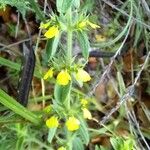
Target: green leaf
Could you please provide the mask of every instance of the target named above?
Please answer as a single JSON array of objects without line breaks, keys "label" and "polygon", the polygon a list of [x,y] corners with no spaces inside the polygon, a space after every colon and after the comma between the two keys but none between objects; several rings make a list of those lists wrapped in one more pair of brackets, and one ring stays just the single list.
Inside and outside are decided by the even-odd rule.
[{"label": "green leaf", "polygon": [[52,39],[48,39],[46,45],[46,50],[44,56],[44,62],[47,63],[51,54],[52,49],[51,51],[52,47],[52,46],[54,38],[50,38]]},{"label": "green leaf", "polygon": [[48,61],[54,56],[57,50],[58,45],[60,38],[60,33],[59,36],[55,36],[53,39],[49,39],[46,46],[46,55],[48,59]]},{"label": "green leaf", "polygon": [[89,50],[90,46],[87,34],[84,32],[79,31],[77,35],[77,36],[80,46],[82,50],[83,57],[86,59],[89,57]]},{"label": "green leaf", "polygon": [[88,131],[87,125],[84,119],[80,117],[79,119],[81,124],[80,123],[80,127],[78,131],[80,135],[81,139],[82,139],[84,144],[88,145],[88,144],[90,140],[89,134]]},{"label": "green leaf", "polygon": [[27,120],[37,125],[39,125],[41,123],[41,119],[36,115],[28,110],[15,100],[2,90],[0,88],[0,103],[4,105],[5,106],[10,109],[17,114],[21,116]]},{"label": "green leaf", "polygon": [[122,97],[125,93],[126,89],[125,84],[123,78],[123,77],[120,71],[117,72],[117,76],[119,87],[120,94]]},{"label": "green leaf", "polygon": [[46,44],[46,51],[44,57],[44,63],[47,64],[47,63],[55,54],[56,53],[59,41],[61,35],[59,33],[59,36],[57,36],[48,40]]},{"label": "green leaf", "polygon": [[111,136],[110,141],[114,149],[115,150],[123,150],[121,148],[123,145],[124,144],[122,138],[120,137],[112,137]]},{"label": "green leaf", "polygon": [[11,61],[7,59],[0,57],[0,64],[8,67],[16,70],[20,70],[21,65],[17,63]]},{"label": "green leaf", "polygon": [[73,5],[77,8],[81,7],[80,6],[80,0],[74,0]]},{"label": "green leaf", "polygon": [[96,150],[101,150],[96,144],[95,149]]},{"label": "green leaf", "polygon": [[57,128],[50,128],[48,134],[48,142],[51,143],[55,135]]},{"label": "green leaf", "polygon": [[79,139],[81,138],[75,137],[73,140],[73,150],[84,150],[84,146],[81,140]]},{"label": "green leaf", "polygon": [[128,149],[133,150],[134,150],[134,140],[130,138],[124,141],[124,150],[130,150]]},{"label": "green leaf", "polygon": [[57,8],[58,12],[62,13],[66,13],[69,8],[71,7],[72,3],[74,0],[57,0],[56,3]]},{"label": "green leaf", "polygon": [[26,0],[0,0],[0,8],[4,8],[8,5],[12,6],[17,8],[20,13],[24,16],[25,16],[25,15],[28,10],[32,10],[31,9],[29,5],[29,1],[28,3]]},{"label": "green leaf", "polygon": [[[12,69],[14,69],[18,71],[20,70],[21,66],[20,64],[16,63],[4,58],[0,57],[0,65],[2,65],[8,67]],[[34,75],[35,77],[40,78],[41,78],[41,76],[38,70],[36,69],[35,68]]]},{"label": "green leaf", "polygon": [[16,141],[16,150],[23,150],[24,138],[23,136],[17,138],[19,139]]},{"label": "green leaf", "polygon": [[[123,77],[120,71],[117,72],[117,76],[119,87],[119,91],[121,96],[123,96],[125,93],[126,89],[125,84],[123,78]],[[120,109],[119,107],[120,118],[121,116],[124,117],[126,113],[126,111],[124,105],[121,105]]]},{"label": "green leaf", "polygon": [[70,92],[71,88],[71,83],[67,84],[69,85],[64,86],[57,84],[55,86],[54,92],[54,96],[56,100],[57,101],[59,101],[57,102],[61,104],[64,103],[67,97]]}]

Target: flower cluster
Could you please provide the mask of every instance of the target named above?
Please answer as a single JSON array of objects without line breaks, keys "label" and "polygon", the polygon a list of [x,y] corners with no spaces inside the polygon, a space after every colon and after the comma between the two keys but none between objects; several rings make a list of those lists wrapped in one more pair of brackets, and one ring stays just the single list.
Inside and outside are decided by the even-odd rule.
[{"label": "flower cluster", "polygon": [[[56,80],[59,85],[68,85],[68,83],[72,80],[71,75],[68,71],[67,69],[65,70],[61,70],[58,74]],[[84,70],[80,68],[76,71],[78,72],[75,72],[75,77],[77,81],[86,82],[90,81],[91,79],[90,75]],[[47,80],[45,79],[52,78],[53,76],[53,68],[49,69],[46,73],[43,78],[43,79]]]},{"label": "flower cluster", "polygon": [[[46,22],[48,23],[41,23],[40,27],[41,29],[45,29],[47,30],[44,34],[45,37],[49,39],[54,37],[58,36],[61,30],[64,30],[60,28],[62,27],[60,26],[64,23],[58,22],[60,23],[56,22],[55,18],[51,19],[53,20]],[[94,29],[99,28],[100,28],[100,26],[95,24],[91,22],[87,19],[86,19],[84,20],[83,20],[77,23],[74,28],[78,30],[83,30],[87,28],[89,26]]]},{"label": "flower cluster", "polygon": [[[69,117],[65,124],[69,132],[70,131],[74,131],[78,129],[79,129],[80,125],[80,121],[76,118],[73,116],[71,117]],[[50,118],[46,120],[46,126],[49,128],[57,128],[59,124],[59,122],[58,117],[54,116],[50,117]]]}]

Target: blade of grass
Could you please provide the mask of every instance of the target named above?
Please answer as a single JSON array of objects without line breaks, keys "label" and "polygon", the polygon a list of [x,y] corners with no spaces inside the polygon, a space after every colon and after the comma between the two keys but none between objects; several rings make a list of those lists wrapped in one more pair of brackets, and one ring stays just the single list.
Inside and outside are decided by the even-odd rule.
[{"label": "blade of grass", "polygon": [[19,72],[21,65],[11,61],[4,58],[0,57],[0,64],[8,67],[12,69],[18,70]]},{"label": "blade of grass", "polygon": [[[20,64],[16,63],[4,58],[0,57],[0,65],[2,65],[10,68],[18,71],[20,70],[21,66]],[[36,69],[35,68],[34,75],[35,77],[40,78],[41,78],[41,76],[38,70]]]},{"label": "blade of grass", "polygon": [[5,106],[10,109],[17,114],[21,116],[27,120],[31,122],[36,125],[39,125],[41,123],[41,119],[36,115],[28,110],[20,104],[14,99],[11,97],[6,93],[2,90],[0,88],[0,103],[1,103]]}]

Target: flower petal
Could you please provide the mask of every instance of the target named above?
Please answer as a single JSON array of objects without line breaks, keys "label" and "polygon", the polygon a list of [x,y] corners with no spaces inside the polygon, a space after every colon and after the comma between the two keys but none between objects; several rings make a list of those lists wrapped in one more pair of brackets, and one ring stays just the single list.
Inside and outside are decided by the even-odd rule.
[{"label": "flower petal", "polygon": [[71,77],[67,71],[67,70],[64,71],[63,69],[57,76],[57,83],[60,85],[67,85],[71,79]]},{"label": "flower petal", "polygon": [[79,28],[83,28],[86,27],[87,23],[87,21],[83,21],[79,23],[78,26]]},{"label": "flower petal", "polygon": [[52,78],[53,76],[53,68],[52,68],[48,70],[44,76],[43,79],[46,80],[49,78]]},{"label": "flower petal", "polygon": [[85,108],[81,109],[83,110],[83,117],[86,119],[90,119],[88,120],[92,119],[92,116],[89,110]]},{"label": "flower petal", "polygon": [[70,131],[74,131],[78,129],[79,129],[80,125],[80,121],[74,117],[69,117],[69,118],[66,123],[67,129]]},{"label": "flower petal", "polygon": [[58,35],[59,33],[58,27],[57,26],[54,26],[50,27],[46,33],[43,35],[47,38],[52,38]]},{"label": "flower petal", "polygon": [[89,102],[85,99],[81,99],[81,103],[82,107],[86,107],[88,103]]},{"label": "flower petal", "polygon": [[82,69],[78,69],[78,72],[76,74],[76,79],[83,82],[87,82],[91,80],[91,78],[89,74],[84,70]]},{"label": "flower petal", "polygon": [[97,35],[95,36],[96,38],[97,43],[98,42],[102,42],[106,41],[106,37],[102,35]]},{"label": "flower petal", "polygon": [[58,118],[54,116],[52,116],[52,117],[46,120],[46,126],[49,128],[57,128],[59,123],[58,122]]}]

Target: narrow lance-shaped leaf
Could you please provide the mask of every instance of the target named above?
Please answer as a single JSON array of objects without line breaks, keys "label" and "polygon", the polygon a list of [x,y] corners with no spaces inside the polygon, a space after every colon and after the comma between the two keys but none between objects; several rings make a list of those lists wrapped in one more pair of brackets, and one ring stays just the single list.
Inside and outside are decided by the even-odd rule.
[{"label": "narrow lance-shaped leaf", "polygon": [[89,56],[89,50],[90,46],[88,38],[86,33],[82,31],[79,31],[77,35],[78,40],[82,51],[82,53],[85,59],[87,59]]},{"label": "narrow lance-shaped leaf", "polygon": [[[16,63],[4,58],[0,57],[0,65],[2,65],[10,68],[15,70],[19,71],[21,66],[20,64]],[[40,71],[35,68],[34,75],[35,76],[38,78],[41,78],[41,76],[39,72]]]},{"label": "narrow lance-shaped leaf", "polygon": [[55,135],[57,128],[50,128],[48,134],[48,142],[51,143]]},{"label": "narrow lance-shaped leaf", "polygon": [[80,138],[76,137],[73,139],[73,150],[83,150],[84,149],[84,145]]},{"label": "narrow lance-shaped leaf", "polygon": [[56,100],[57,101],[59,101],[57,102],[61,104],[64,103],[64,101],[65,101],[67,97],[70,92],[71,88],[71,83],[69,83],[69,84],[64,86],[62,85],[56,84],[55,87],[54,92],[54,96]]},{"label": "narrow lance-shaped leaf", "polygon": [[81,124],[80,123],[80,127],[78,131],[82,140],[83,140],[84,144],[88,145],[88,144],[90,140],[89,134],[88,131],[87,125],[84,119],[80,117],[79,119]]},{"label": "narrow lance-shaped leaf", "polygon": [[41,119],[36,115],[28,110],[20,104],[6,93],[2,90],[0,88],[0,103],[4,105],[5,106],[10,109],[17,114],[21,116],[27,120],[35,124],[39,125],[41,123]]},{"label": "narrow lance-shaped leaf", "polygon": [[59,41],[61,34],[57,35],[59,36],[55,36],[55,37],[48,40],[46,46],[45,58],[44,58],[46,62],[47,63],[56,53],[59,42]]}]

